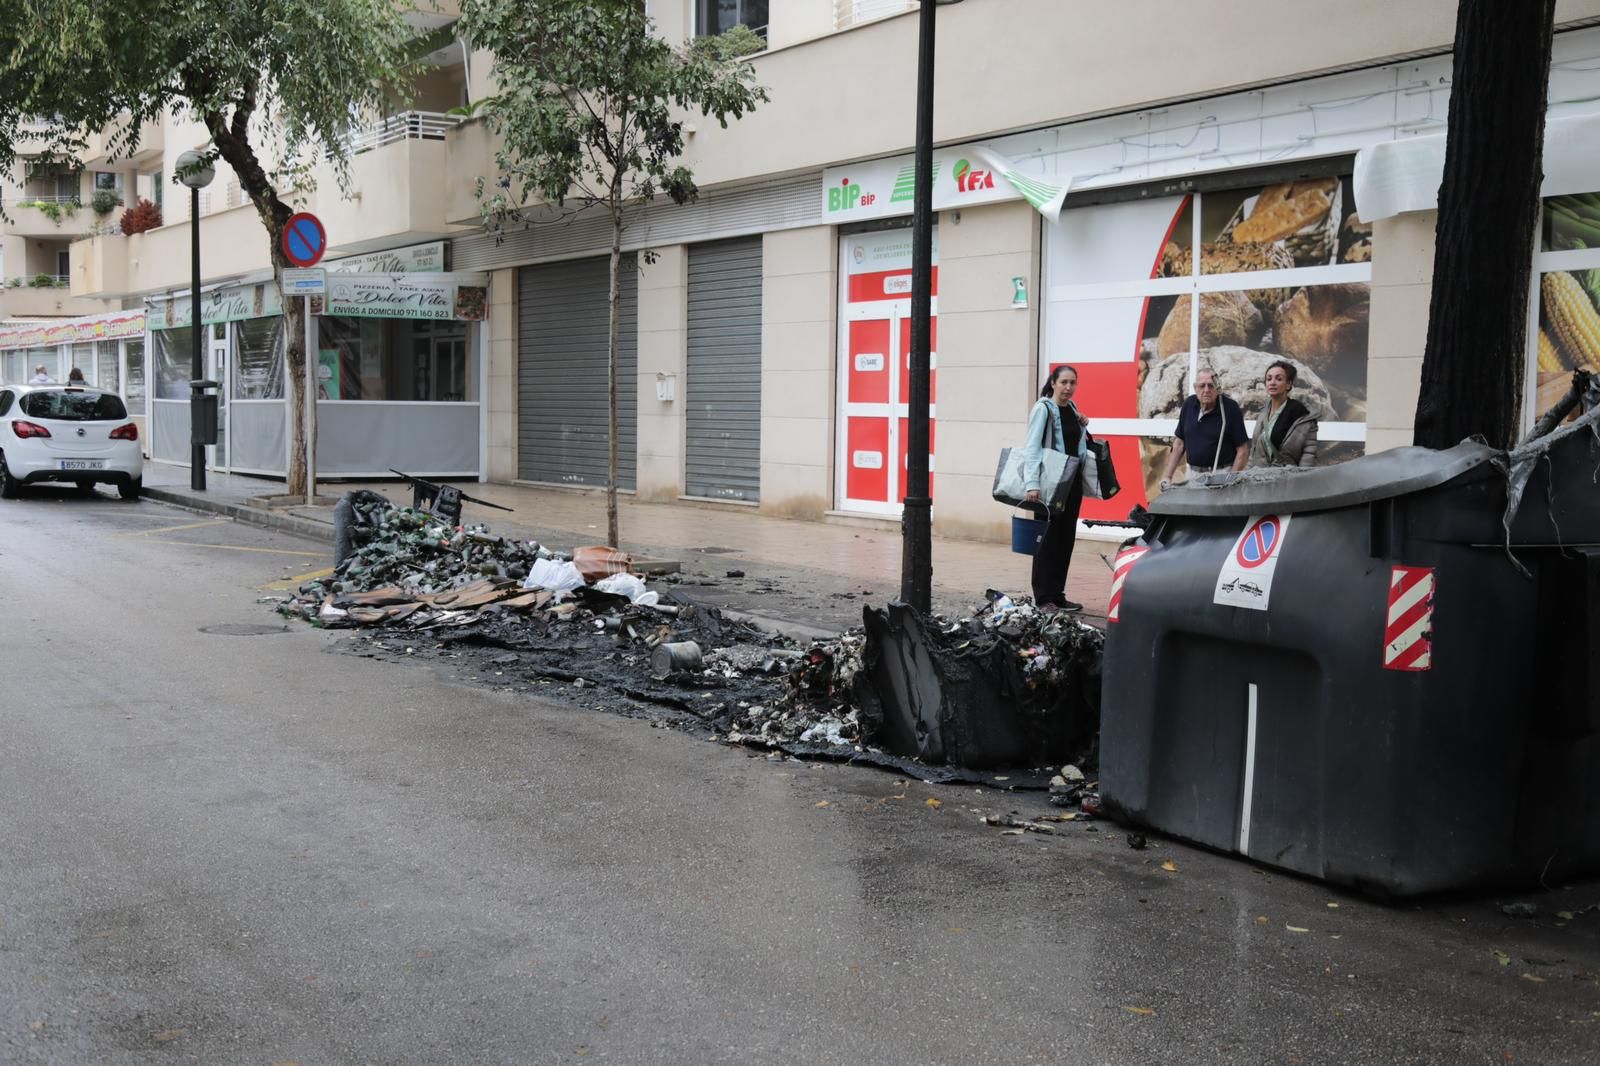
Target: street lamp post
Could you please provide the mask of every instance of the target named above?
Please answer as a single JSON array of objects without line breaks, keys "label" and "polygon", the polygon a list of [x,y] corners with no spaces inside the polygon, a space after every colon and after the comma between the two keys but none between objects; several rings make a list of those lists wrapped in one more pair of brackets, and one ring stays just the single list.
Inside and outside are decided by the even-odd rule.
[{"label": "street lamp post", "polygon": [[205,380],[203,333],[204,325],[200,302],[201,280],[199,224],[199,192],[214,179],[214,170],[204,153],[191,150],[181,154],[176,162],[175,180],[191,189],[191,333],[192,339],[191,398],[191,488],[196,491],[206,491],[206,435],[203,431],[205,420],[203,413],[206,404],[205,389],[210,383]]},{"label": "street lamp post", "polygon": [[936,7],[961,2],[957,0],[922,0],[919,23],[916,131],[914,165],[913,251],[906,489],[903,504],[902,526],[903,544],[901,600],[923,613],[931,611],[931,502],[929,482],[929,433],[932,236],[932,139]]}]

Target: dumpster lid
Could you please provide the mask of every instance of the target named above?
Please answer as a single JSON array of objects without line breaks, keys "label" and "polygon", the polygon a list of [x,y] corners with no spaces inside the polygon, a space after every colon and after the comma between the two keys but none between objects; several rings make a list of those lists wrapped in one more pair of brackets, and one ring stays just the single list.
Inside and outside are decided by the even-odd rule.
[{"label": "dumpster lid", "polygon": [[1328,467],[1306,468],[1260,468],[1196,476],[1160,495],[1148,508],[1151,514],[1166,516],[1245,516],[1268,513],[1302,513],[1357,505],[1422,491],[1448,482],[1477,469],[1490,474],[1490,462],[1506,453],[1483,444],[1469,441],[1443,451],[1413,446],[1396,448]]}]

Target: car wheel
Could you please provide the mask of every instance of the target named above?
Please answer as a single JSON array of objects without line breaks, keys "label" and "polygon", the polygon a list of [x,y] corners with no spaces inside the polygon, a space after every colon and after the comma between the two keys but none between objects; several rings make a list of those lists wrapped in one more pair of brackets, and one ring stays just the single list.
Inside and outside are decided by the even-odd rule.
[{"label": "car wheel", "polygon": [[119,484],[118,491],[121,498],[125,500],[137,500],[142,492],[142,476]]},{"label": "car wheel", "polygon": [[11,474],[5,460],[3,453],[0,453],[0,497],[9,498],[15,498],[19,493],[21,485]]}]

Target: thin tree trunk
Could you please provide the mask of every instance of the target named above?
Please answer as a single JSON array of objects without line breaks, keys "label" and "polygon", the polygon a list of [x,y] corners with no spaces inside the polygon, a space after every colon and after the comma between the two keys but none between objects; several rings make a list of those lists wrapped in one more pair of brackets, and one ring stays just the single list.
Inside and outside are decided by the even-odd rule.
[{"label": "thin tree trunk", "polygon": [[1555,0],[1459,0],[1444,172],[1440,190],[1429,322],[1415,425],[1415,444],[1445,449],[1478,434],[1494,447],[1508,447],[1516,438],[1523,387],[1531,260],[1540,203],[1542,155]]},{"label": "thin tree trunk", "polygon": [[608,413],[609,417],[607,503],[608,543],[614,547],[620,547],[617,489],[619,436],[618,388],[619,296],[620,249],[622,234],[622,215],[614,194],[612,212],[612,244],[609,263],[608,330]]}]

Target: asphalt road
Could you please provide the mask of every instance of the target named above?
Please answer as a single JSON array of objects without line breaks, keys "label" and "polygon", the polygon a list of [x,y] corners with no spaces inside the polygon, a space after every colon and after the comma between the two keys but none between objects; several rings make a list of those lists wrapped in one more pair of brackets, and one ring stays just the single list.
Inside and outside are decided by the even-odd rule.
[{"label": "asphalt road", "polygon": [[1391,908],[1173,843],[1133,851],[1113,825],[1067,826],[1059,837],[1011,836],[980,824],[980,814],[1042,811],[1040,796],[923,784],[868,770],[771,760],[522,691],[456,684],[423,666],[339,655],[340,636],[282,622],[258,601],[263,586],[328,564],[319,546],[155,504],[42,492],[0,507],[0,1063],[884,1063],[1589,1063],[1600,1061],[1600,908],[1600,884],[1532,896],[1535,918],[1503,914],[1504,897],[1460,899]]}]

